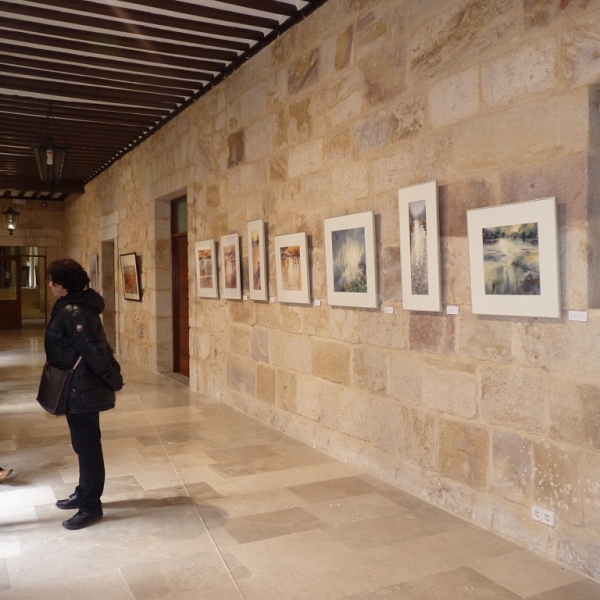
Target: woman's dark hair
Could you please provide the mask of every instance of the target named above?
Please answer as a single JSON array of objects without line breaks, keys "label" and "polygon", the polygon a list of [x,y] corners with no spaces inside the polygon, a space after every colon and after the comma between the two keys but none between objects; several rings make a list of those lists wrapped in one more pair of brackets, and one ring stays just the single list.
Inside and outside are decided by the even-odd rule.
[{"label": "woman's dark hair", "polygon": [[61,259],[55,261],[50,264],[47,270],[48,276],[53,283],[61,286],[66,289],[69,293],[84,290],[90,282],[88,275],[81,265],[72,259]]}]

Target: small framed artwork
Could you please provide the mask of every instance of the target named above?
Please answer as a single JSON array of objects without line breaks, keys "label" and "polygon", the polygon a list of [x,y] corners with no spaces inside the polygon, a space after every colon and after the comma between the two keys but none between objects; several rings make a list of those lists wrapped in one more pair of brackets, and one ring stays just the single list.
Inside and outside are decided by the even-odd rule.
[{"label": "small framed artwork", "polygon": [[89,256],[89,273],[88,273],[90,280],[89,287],[99,292],[98,266],[98,255],[94,254]]},{"label": "small framed artwork", "polygon": [[141,296],[139,274],[137,262],[137,253],[120,254],[120,260],[122,275],[124,298],[130,300],[134,300],[141,301]]},{"label": "small framed artwork", "polygon": [[398,193],[402,292],[403,310],[440,312],[442,308],[439,225],[438,214],[438,193],[436,180],[400,189]]},{"label": "small framed artwork", "polygon": [[325,234],[326,268],[328,303],[332,305],[350,307],[377,308],[378,304],[375,236],[374,213],[371,211],[362,213],[325,219],[324,224]]},{"label": "small framed artwork", "polygon": [[214,239],[195,242],[196,277],[197,281],[197,295],[200,297],[213,298],[218,298],[217,269],[217,264],[216,247]]},{"label": "small framed artwork", "polygon": [[242,299],[241,274],[241,266],[239,234],[236,233],[221,237],[221,255],[223,278],[223,298],[234,299]]},{"label": "small framed artwork", "polygon": [[277,291],[278,299],[282,302],[305,304],[310,304],[308,256],[307,234],[304,232],[292,234],[274,236]]},{"label": "small framed artwork", "polygon": [[267,301],[267,270],[266,249],[265,226],[263,219],[249,221],[247,225],[248,245],[249,294],[251,300]]},{"label": "small framed artwork", "polygon": [[467,216],[472,312],[476,314],[511,316],[559,318],[561,311],[556,199],[552,197],[531,201],[477,209],[467,211]]}]

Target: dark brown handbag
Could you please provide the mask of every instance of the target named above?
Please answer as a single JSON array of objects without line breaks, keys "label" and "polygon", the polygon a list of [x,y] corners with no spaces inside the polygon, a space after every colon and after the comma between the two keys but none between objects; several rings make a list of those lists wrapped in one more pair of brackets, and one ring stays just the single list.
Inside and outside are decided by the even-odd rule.
[{"label": "dark brown handbag", "polygon": [[74,366],[70,369],[60,369],[53,366],[47,361],[44,366],[40,382],[37,398],[38,403],[48,412],[53,415],[64,415],[67,411],[67,399],[72,378],[75,370],[83,358],[80,356]]}]

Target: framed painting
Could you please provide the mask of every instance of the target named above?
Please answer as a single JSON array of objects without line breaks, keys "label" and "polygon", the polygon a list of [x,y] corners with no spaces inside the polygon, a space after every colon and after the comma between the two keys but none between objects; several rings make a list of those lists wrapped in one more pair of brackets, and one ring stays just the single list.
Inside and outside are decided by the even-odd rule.
[{"label": "framed painting", "polygon": [[467,216],[472,312],[476,314],[511,316],[559,318],[561,311],[556,199],[552,197],[531,201],[477,209],[467,211]]},{"label": "framed painting", "polygon": [[274,236],[277,292],[279,301],[284,302],[303,304],[310,304],[307,233],[303,232],[292,234]]},{"label": "framed painting", "polygon": [[371,211],[350,215],[324,219],[328,304],[337,306],[371,308],[377,308],[378,304],[375,236],[374,213]]},{"label": "framed painting", "polygon": [[267,301],[267,262],[265,230],[265,225],[262,219],[247,222],[248,248],[249,294],[251,300]]},{"label": "framed painting", "polygon": [[234,299],[242,299],[241,278],[241,264],[239,235],[236,233],[221,237],[221,255],[223,278],[223,298]]},{"label": "framed painting", "polygon": [[442,311],[440,248],[437,181],[432,181],[400,189],[398,193],[402,294],[403,310],[438,312]]},{"label": "framed painting", "polygon": [[89,287],[99,292],[99,286],[98,263],[98,254],[94,254],[89,256],[89,274],[90,282]]},{"label": "framed painting", "polygon": [[197,281],[197,295],[200,297],[213,298],[218,298],[217,269],[217,260],[215,243],[214,239],[195,242],[196,279]]},{"label": "framed painting", "polygon": [[120,260],[122,276],[122,280],[124,295],[124,299],[131,300],[141,301],[141,292],[139,274],[136,253],[120,254]]}]

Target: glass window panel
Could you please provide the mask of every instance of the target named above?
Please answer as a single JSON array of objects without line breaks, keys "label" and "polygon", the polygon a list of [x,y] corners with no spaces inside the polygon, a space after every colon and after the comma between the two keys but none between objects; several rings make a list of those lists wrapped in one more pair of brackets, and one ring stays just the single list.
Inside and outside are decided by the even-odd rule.
[{"label": "glass window panel", "polygon": [[187,201],[186,197],[184,197],[173,201],[173,218],[172,229],[174,234],[183,233],[187,232]]}]

